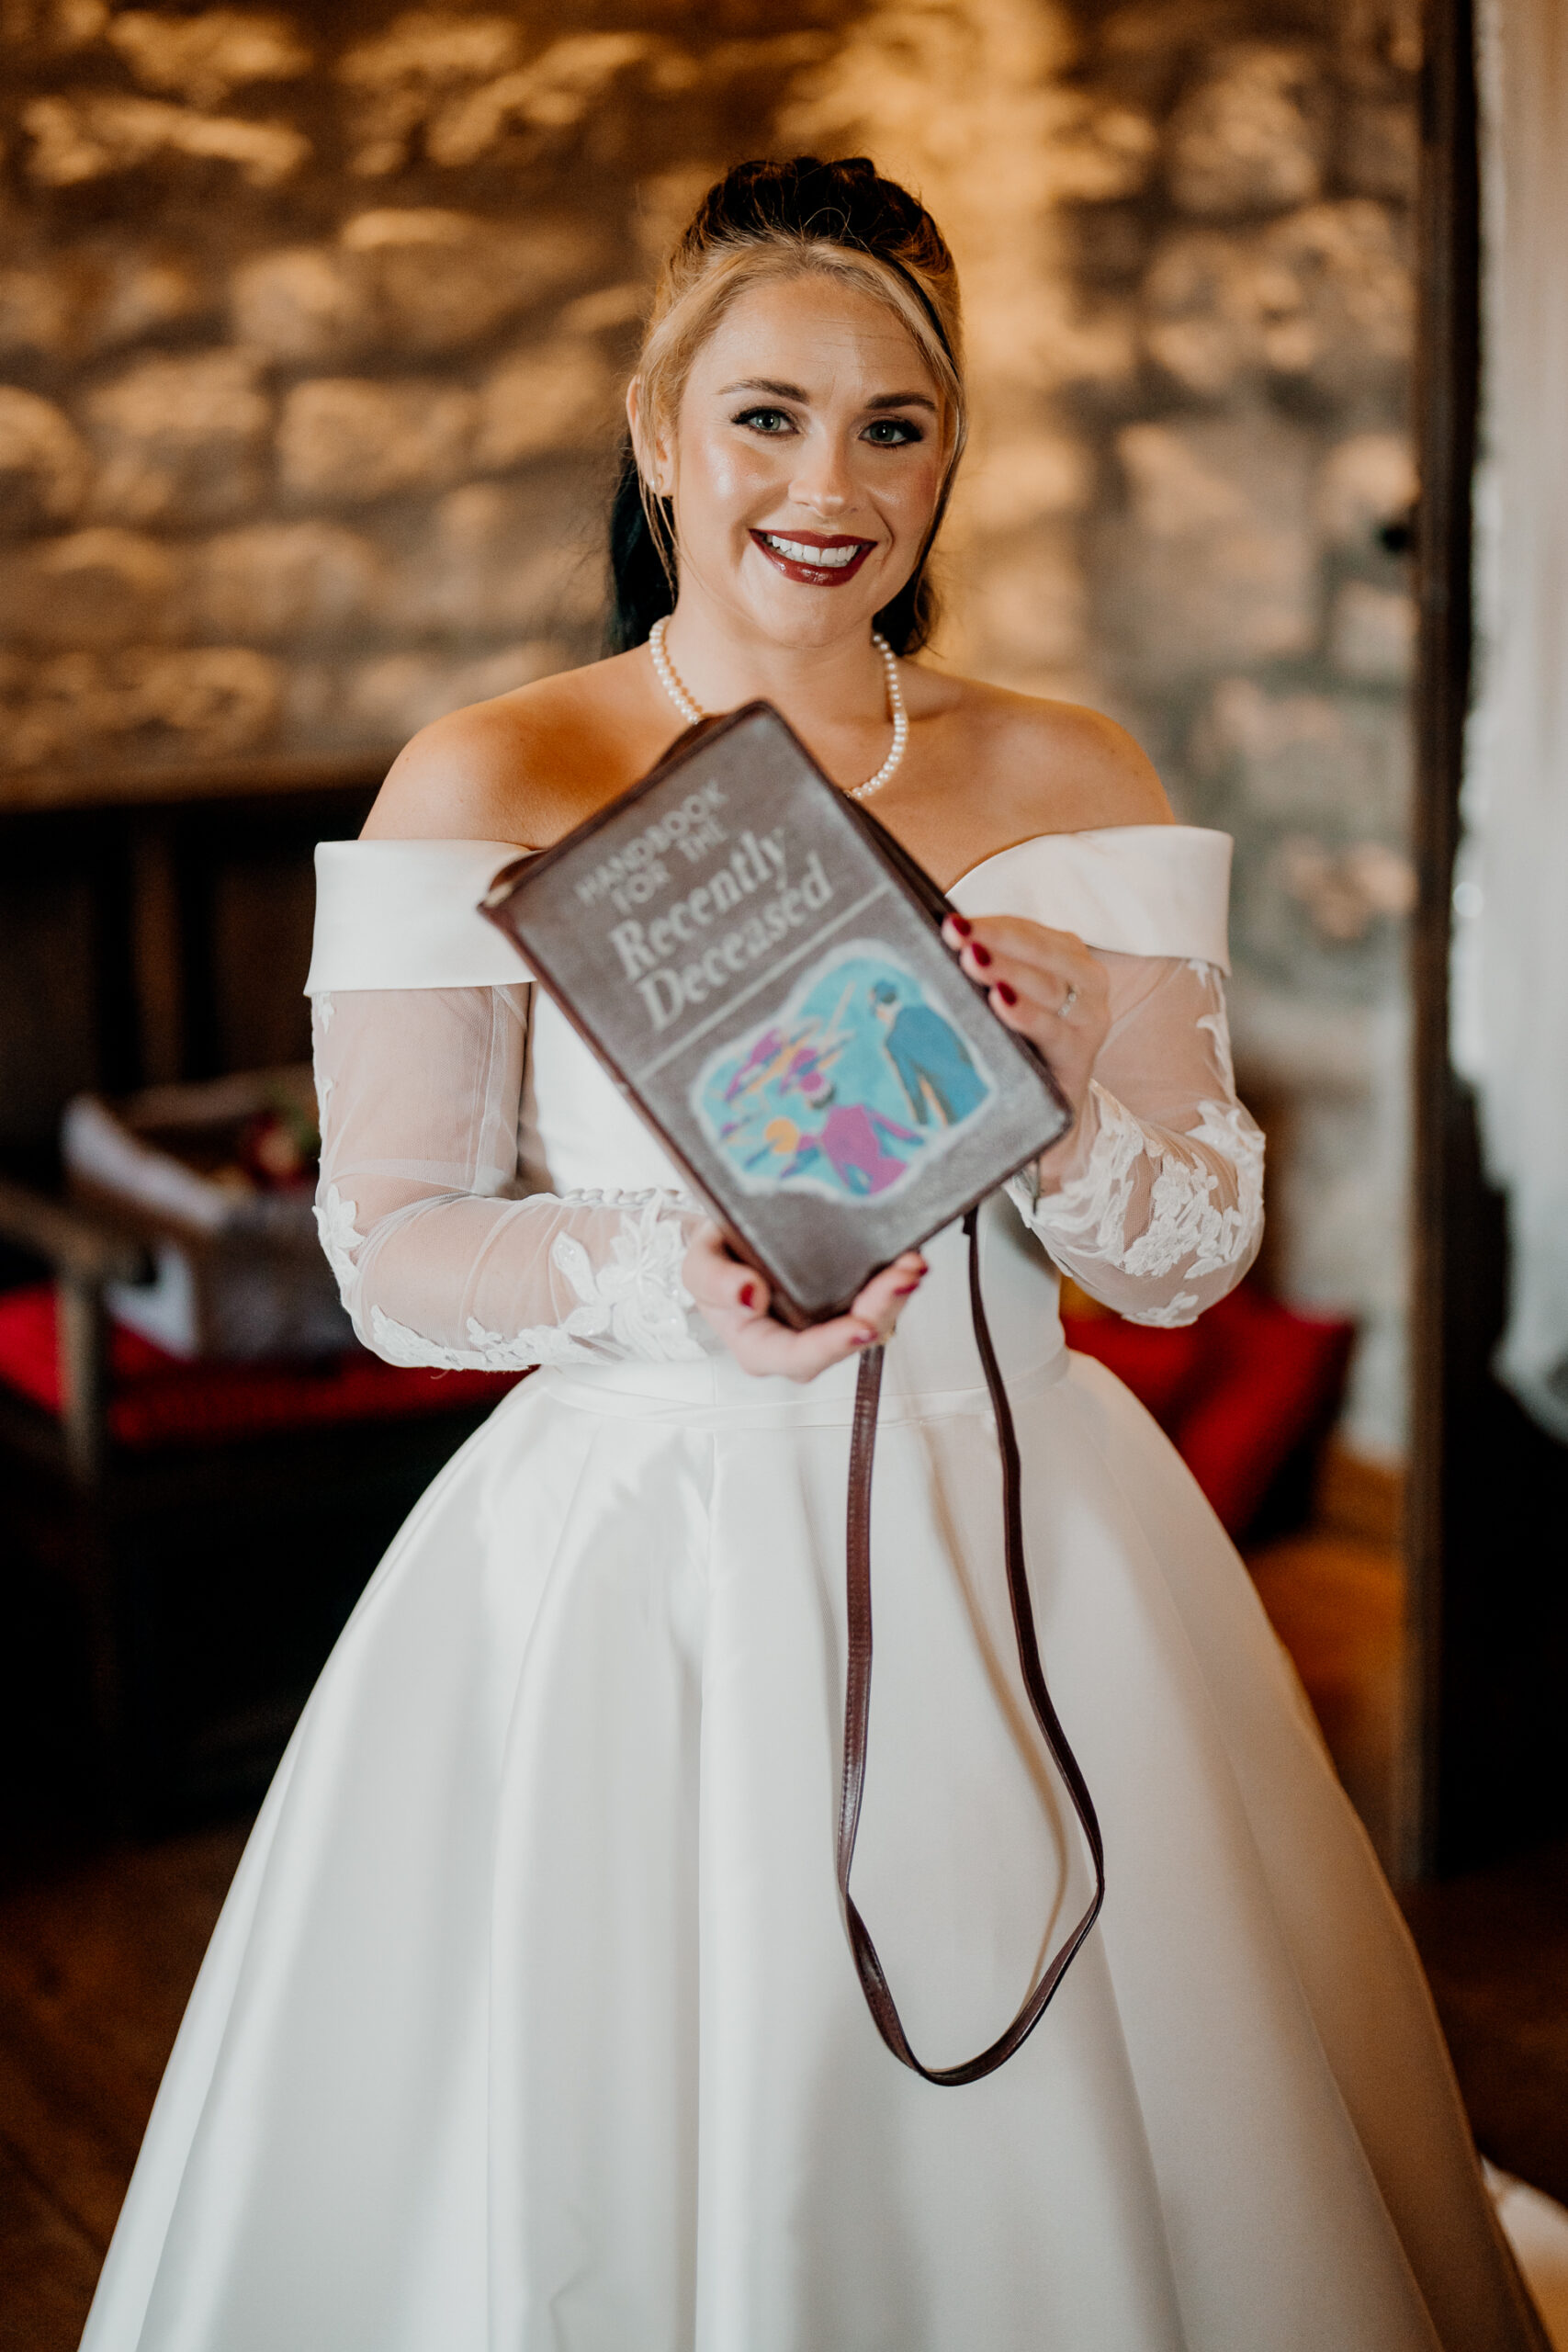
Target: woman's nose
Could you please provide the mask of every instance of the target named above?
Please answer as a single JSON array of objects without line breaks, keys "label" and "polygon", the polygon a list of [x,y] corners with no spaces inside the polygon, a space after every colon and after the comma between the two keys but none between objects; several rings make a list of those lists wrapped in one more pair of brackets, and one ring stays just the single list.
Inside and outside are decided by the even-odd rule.
[{"label": "woman's nose", "polygon": [[840,514],[854,500],[853,481],[843,452],[834,444],[825,441],[807,445],[791,483],[789,492],[794,502],[827,517]]}]

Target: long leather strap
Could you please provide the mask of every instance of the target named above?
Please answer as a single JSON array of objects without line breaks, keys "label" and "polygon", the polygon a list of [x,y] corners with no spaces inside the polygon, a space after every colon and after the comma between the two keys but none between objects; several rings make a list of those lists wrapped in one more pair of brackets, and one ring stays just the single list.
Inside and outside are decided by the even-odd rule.
[{"label": "long leather strap", "polygon": [[990,2045],[967,2062],[936,2069],[923,2064],[910,2045],[869,1932],[852,1897],[850,1883],[865,1777],[873,1657],[871,1570],[871,1492],[883,1360],[882,1348],[869,1349],[861,1360],[851,1445],[847,1540],[848,1651],[842,1774],[836,1871],[854,1962],[868,2007],[885,2042],[904,2064],[931,2083],[946,2086],[973,2083],[998,2069],[1019,2050],[1036,2026],[1096,1921],[1104,1895],[1103,1844],[1093,1802],[1052,1702],[1042,1668],[1024,1560],[1020,1460],[1010,1405],[986,1319],[980,1286],[977,1211],[965,1216],[972,1320],[996,1421],[1003,1484],[1006,1569],[1022,1678],[1045,1745],[1068,1793],[1092,1858],[1095,1889],[1086,1911],[1045,1967],[1015,2018]]}]

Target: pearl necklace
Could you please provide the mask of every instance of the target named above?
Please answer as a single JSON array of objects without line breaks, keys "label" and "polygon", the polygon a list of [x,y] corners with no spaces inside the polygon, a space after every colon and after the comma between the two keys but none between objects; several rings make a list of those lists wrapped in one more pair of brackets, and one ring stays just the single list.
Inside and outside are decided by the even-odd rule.
[{"label": "pearl necklace", "polygon": [[[893,728],[893,741],[887,757],[876,773],[860,786],[848,789],[847,796],[858,801],[867,798],[888,782],[901,763],[908,741],[908,719],[901,688],[897,658],[887,641],[874,630],[871,641],[883,661],[886,673],[888,707]],[[695,725],[712,714],[705,712],[687,692],[666,652],[664,641],[669,616],[663,616],[654,623],[648,641],[657,677],[672,704],[688,725]]]}]

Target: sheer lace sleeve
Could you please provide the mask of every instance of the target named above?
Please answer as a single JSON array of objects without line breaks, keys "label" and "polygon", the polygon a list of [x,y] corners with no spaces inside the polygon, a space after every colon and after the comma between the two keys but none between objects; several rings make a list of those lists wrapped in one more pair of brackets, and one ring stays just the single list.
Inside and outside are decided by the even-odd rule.
[{"label": "sheer lace sleeve", "polygon": [[394,1363],[502,1370],[615,1357],[665,1361],[702,1355],[680,1269],[699,1212],[669,1193],[526,1195],[518,1165],[518,1125],[526,1046],[528,989],[524,986],[334,991],[311,1001],[322,1145],[317,1217],[323,1247],[359,1337]]},{"label": "sheer lace sleeve", "polygon": [[1059,1266],[1091,1295],[1136,1323],[1168,1327],[1190,1322],[1237,1283],[1257,1253],[1262,1228],[1263,1139],[1235,1092],[1222,974],[1206,961],[1102,954],[1111,979],[1111,1022],[1076,1134],[1062,1162],[1025,1171],[1009,1186],[1025,1219]]}]

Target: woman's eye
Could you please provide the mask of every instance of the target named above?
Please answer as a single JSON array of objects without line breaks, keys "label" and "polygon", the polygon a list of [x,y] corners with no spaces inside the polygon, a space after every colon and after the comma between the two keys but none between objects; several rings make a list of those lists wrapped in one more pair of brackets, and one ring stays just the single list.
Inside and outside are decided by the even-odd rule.
[{"label": "woman's eye", "polygon": [[863,437],[876,446],[896,447],[919,441],[923,436],[919,427],[902,419],[886,417],[875,420],[865,428]]},{"label": "woman's eye", "polygon": [[777,436],[794,430],[794,421],[784,411],[770,408],[755,408],[741,413],[732,422],[747,426],[761,434]]}]

